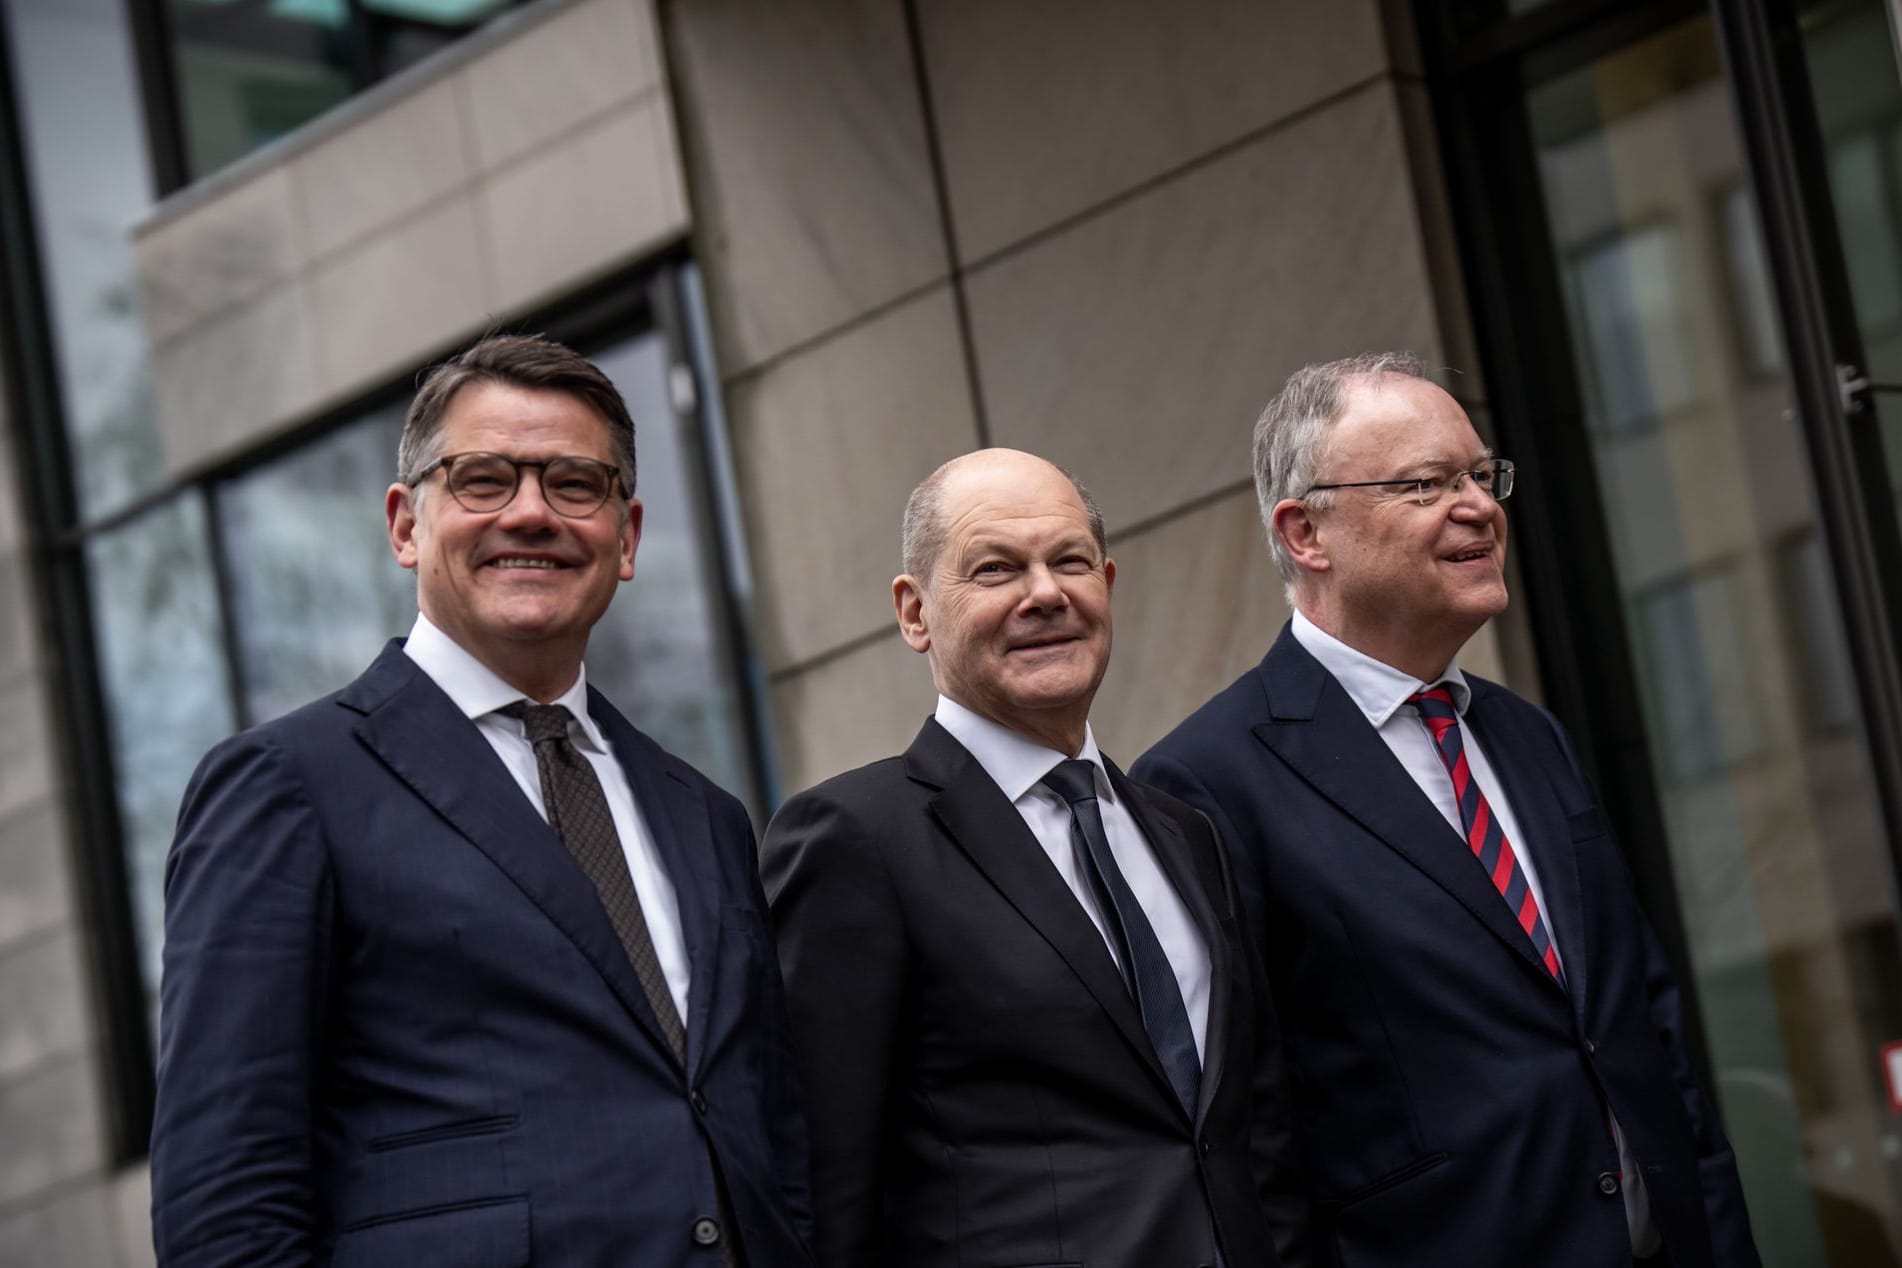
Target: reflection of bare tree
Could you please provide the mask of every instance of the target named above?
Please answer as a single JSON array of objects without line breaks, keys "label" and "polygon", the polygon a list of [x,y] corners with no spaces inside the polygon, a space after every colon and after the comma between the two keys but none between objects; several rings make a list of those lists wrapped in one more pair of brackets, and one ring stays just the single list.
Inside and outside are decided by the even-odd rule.
[{"label": "reflection of bare tree", "polygon": [[388,637],[405,633],[415,614],[414,584],[392,559],[377,496],[389,481],[399,419],[385,412],[345,429],[221,489],[218,505],[225,527],[234,623],[239,637],[248,716],[261,721],[339,688],[360,672]]},{"label": "reflection of bare tree", "polygon": [[93,334],[86,347],[69,354],[68,360],[84,360],[72,368],[82,382],[101,385],[99,393],[74,392],[72,429],[79,442],[80,474],[87,514],[107,511],[161,482],[164,474],[149,376],[138,290],[130,278],[118,278],[94,294],[87,320]]},{"label": "reflection of bare tree", "polygon": [[623,589],[589,641],[588,677],[639,727],[730,790],[745,797],[750,792],[735,713],[736,700],[721,650],[714,639],[715,617],[693,541],[683,534],[648,534],[641,542],[636,580]]},{"label": "reflection of bare tree", "polygon": [[135,914],[149,986],[155,985],[162,924],[162,867],[182,791],[199,756],[234,727],[217,629],[216,599],[206,549],[202,504],[188,496],[173,500],[121,528],[93,539],[89,557],[101,682],[106,700]]}]

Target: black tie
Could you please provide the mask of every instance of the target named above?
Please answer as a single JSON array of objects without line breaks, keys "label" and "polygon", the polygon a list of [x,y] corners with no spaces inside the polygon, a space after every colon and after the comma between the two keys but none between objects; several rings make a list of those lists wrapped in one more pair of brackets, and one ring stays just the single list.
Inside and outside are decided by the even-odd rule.
[{"label": "black tie", "polygon": [[590,763],[569,740],[570,711],[561,705],[544,706],[519,701],[497,711],[522,721],[536,756],[542,795],[549,822],[595,887],[677,1063],[684,1068],[685,1046],[683,1024],[657,955],[600,782]]},{"label": "black tie", "polygon": [[1070,759],[1053,768],[1040,782],[1070,805],[1071,837],[1079,871],[1086,877],[1120,959],[1123,976],[1136,1002],[1160,1063],[1191,1121],[1196,1116],[1201,1068],[1191,1027],[1175,974],[1145,913],[1127,883],[1110,850],[1100,814],[1093,763]]}]

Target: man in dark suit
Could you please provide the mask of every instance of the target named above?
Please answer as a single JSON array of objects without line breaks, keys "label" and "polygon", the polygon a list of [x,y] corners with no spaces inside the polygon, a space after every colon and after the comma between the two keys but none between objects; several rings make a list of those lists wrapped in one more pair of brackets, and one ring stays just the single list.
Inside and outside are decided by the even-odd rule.
[{"label": "man in dark suit", "polygon": [[1261,969],[1237,930],[1234,887],[1208,822],[1178,802],[1132,784],[1098,752],[1086,719],[1110,653],[1112,580],[1100,516],[1081,487],[1048,462],[1013,450],[985,450],[948,463],[913,492],[904,521],[904,574],[893,583],[897,620],[906,643],[929,656],[940,704],[905,754],[838,777],[787,802],[769,827],[762,852],[810,1113],[819,1262],[827,1268],[1007,1268],[1065,1264],[1100,1268],[1266,1268],[1277,1263],[1273,1227],[1297,1259],[1302,1211]]},{"label": "man in dark suit", "polygon": [[1502,574],[1513,466],[1485,449],[1462,409],[1407,356],[1363,356],[1299,371],[1265,412],[1254,437],[1259,503],[1296,614],[1264,660],[1143,756],[1135,773],[1210,813],[1230,849],[1279,1004],[1320,1253],[1357,1268],[1612,1268],[1639,1260],[1695,1268],[1757,1264],[1732,1153],[1684,1058],[1679,1000],[1566,734],[1548,713],[1456,667],[1460,646],[1508,601]]},{"label": "man in dark suit", "polygon": [[344,691],[218,745],[188,787],[168,867],[158,1097],[151,1155],[155,1238],[161,1263],[183,1265],[596,1266],[620,1268],[769,1268],[809,1264],[803,1130],[789,1083],[783,1001],[744,807],[636,730],[586,683],[581,661],[590,631],[633,568],[640,531],[631,418],[611,381],[568,348],[532,337],[493,337],[430,372],[409,412],[386,509],[393,552],[418,578],[419,620]]}]

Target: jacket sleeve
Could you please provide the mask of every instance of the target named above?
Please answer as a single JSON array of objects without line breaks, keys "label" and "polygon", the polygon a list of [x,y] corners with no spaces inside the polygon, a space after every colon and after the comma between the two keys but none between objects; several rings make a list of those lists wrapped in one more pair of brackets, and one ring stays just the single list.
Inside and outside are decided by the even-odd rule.
[{"label": "jacket sleeve", "polygon": [[903,998],[906,940],[902,917],[867,813],[854,813],[818,791],[788,801],[768,827],[762,851],[763,886],[772,910],[810,1133],[816,1260],[827,1268],[881,1268],[879,1173]]},{"label": "jacket sleeve", "polygon": [[[1678,987],[1650,923],[1639,914],[1643,940],[1646,1000],[1651,1020],[1670,1062],[1678,1092],[1693,1131],[1698,1154],[1699,1181],[1714,1253],[1714,1262],[1727,1268],[1760,1268],[1760,1257],[1754,1242],[1734,1153],[1697,1081],[1683,1041],[1686,1025]],[[1564,728],[1548,714],[1548,721],[1580,787],[1592,789]]]},{"label": "jacket sleeve", "polygon": [[[780,1198],[799,1238],[810,1254],[814,1236],[811,1196],[808,1135],[782,977],[776,960],[768,959],[762,990],[765,1006],[766,1103],[764,1108]],[[733,801],[734,832],[747,846],[743,869],[748,891],[745,899],[760,912],[763,925],[771,925],[759,878],[758,857],[752,825],[742,805]]]},{"label": "jacket sleeve", "polygon": [[154,1237],[158,1264],[203,1267],[310,1265],[316,1256],[312,1134],[313,1079],[325,1030],[333,896],[326,844],[306,791],[284,754],[254,733],[231,738],[207,755],[188,786],[165,873],[166,904],[156,1105],[151,1150]]},{"label": "jacket sleeve", "polygon": [[1190,773],[1166,759],[1146,759],[1139,766],[1146,780],[1193,806],[1211,836],[1222,871],[1223,897],[1241,932],[1239,954],[1246,965],[1255,1004],[1255,1066],[1251,1094],[1250,1158],[1265,1221],[1274,1241],[1279,1268],[1306,1268],[1313,1260],[1310,1202],[1294,1129],[1294,1104],[1284,1063],[1280,1032],[1261,948],[1248,912],[1240,904],[1232,851],[1213,815],[1219,812],[1207,791]]}]

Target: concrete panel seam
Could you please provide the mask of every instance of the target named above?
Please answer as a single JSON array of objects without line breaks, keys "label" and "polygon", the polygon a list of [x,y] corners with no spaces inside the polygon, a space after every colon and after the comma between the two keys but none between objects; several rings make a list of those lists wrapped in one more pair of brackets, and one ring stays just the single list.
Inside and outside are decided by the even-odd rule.
[{"label": "concrete panel seam", "polygon": [[985,256],[966,262],[961,270],[967,275],[989,268],[1114,211],[1203,168],[1209,167],[1274,135],[1297,126],[1392,82],[1392,73],[1384,70],[1345,86],[1249,132],[1199,154],[1091,206],[1067,216]]},{"label": "concrete panel seam", "polygon": [[[1253,473],[1236,481],[1202,493],[1172,507],[1139,520],[1126,527],[1107,531],[1106,535],[1112,547],[1120,543],[1126,543],[1232,497],[1242,492],[1255,493]],[[1264,555],[1267,549],[1264,541]]]},{"label": "concrete panel seam", "polygon": [[888,638],[897,637],[899,633],[895,622],[890,626],[854,637],[794,663],[773,670],[767,674],[768,685],[775,686],[839,660],[866,648],[877,645]]},{"label": "concrete panel seam", "polygon": [[917,287],[855,315],[851,318],[755,363],[722,378],[722,385],[728,389],[743,386],[771,371],[824,347],[950,284],[949,276],[939,276]]},{"label": "concrete panel seam", "polygon": [[965,365],[965,376],[980,449],[991,447],[991,432],[981,380],[969,302],[964,288],[948,180],[917,0],[902,0],[907,39],[919,105],[945,257],[950,269],[954,313]]},{"label": "concrete panel seam", "polygon": [[0,1223],[28,1214],[37,1209],[52,1205],[92,1188],[101,1188],[112,1182],[116,1176],[129,1168],[114,1169],[105,1168],[58,1180],[34,1190],[0,1201]]}]

